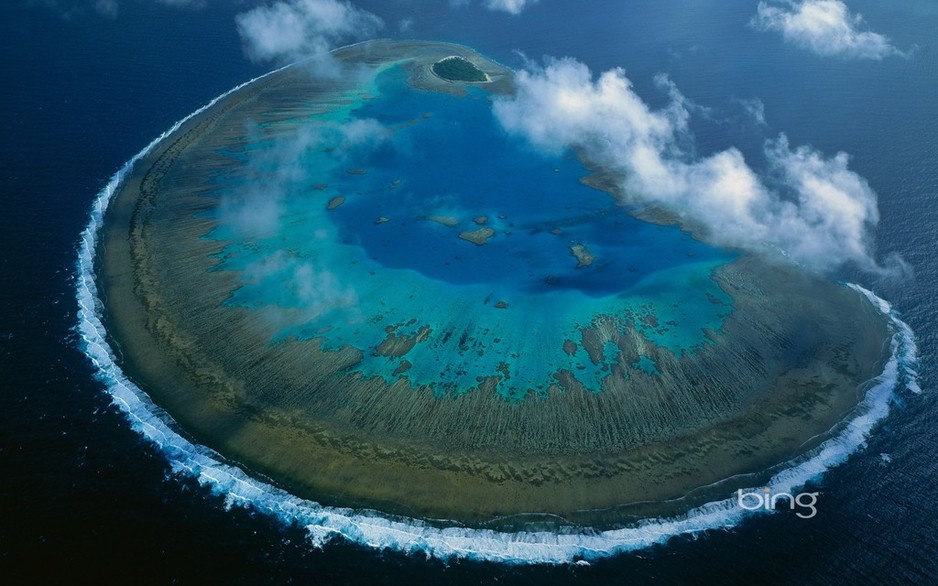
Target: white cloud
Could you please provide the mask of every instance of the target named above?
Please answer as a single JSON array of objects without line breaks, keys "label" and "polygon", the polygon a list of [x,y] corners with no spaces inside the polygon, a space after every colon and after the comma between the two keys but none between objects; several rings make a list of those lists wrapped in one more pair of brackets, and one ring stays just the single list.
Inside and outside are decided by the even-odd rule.
[{"label": "white cloud", "polygon": [[316,266],[311,262],[291,257],[280,250],[248,265],[240,275],[246,285],[268,285],[272,283],[285,292],[284,297],[297,305],[304,319],[311,320],[336,310],[345,308],[354,309],[358,304],[358,295],[353,287],[343,284],[336,274],[327,269]]},{"label": "white cloud", "polygon": [[780,31],[786,41],[824,56],[840,56],[850,58],[881,60],[885,57],[900,53],[885,36],[869,31],[858,30],[864,25],[861,15],[852,15],[842,0],[800,0],[799,2],[789,1],[785,7],[773,6],[761,1],[751,22],[756,29]]},{"label": "white cloud", "polygon": [[95,9],[98,14],[107,18],[116,18],[119,8],[118,4],[116,0],[96,0],[95,5]]},{"label": "white cloud", "polygon": [[[118,17],[122,0],[26,0],[27,6],[33,6],[47,9],[55,13],[60,17],[67,20],[85,15],[92,11],[103,18],[114,19]],[[155,3],[178,7],[195,8],[201,8],[205,6],[205,0],[151,0]]]},{"label": "white cloud", "polygon": [[155,0],[159,3],[172,6],[187,7],[204,7],[206,3],[206,0]]},{"label": "white cloud", "polygon": [[509,132],[524,136],[537,147],[556,153],[569,146],[579,147],[590,161],[621,176],[621,190],[630,203],[653,204],[677,214],[713,243],[774,255],[780,252],[790,260],[815,271],[829,271],[849,264],[874,272],[885,271],[874,261],[870,232],[879,220],[875,194],[866,181],[848,168],[849,158],[844,152],[829,158],[807,146],[791,149],[784,134],[766,144],[764,153],[771,174],[762,178],[747,164],[741,152],[733,147],[706,157],[694,156],[686,101],[672,82],[663,83],[672,98],[666,108],[653,110],[636,94],[622,69],[609,70],[594,80],[587,66],[571,59],[549,61],[545,67],[517,74],[515,96],[498,99],[493,106],[496,117]]},{"label": "white cloud", "polygon": [[[270,136],[267,131],[256,126],[247,129],[248,141],[261,147],[252,151],[241,180],[241,187],[225,192],[217,206],[217,230],[212,237],[252,242],[268,240],[267,246],[278,247],[276,237],[292,219],[290,198],[317,197],[324,210],[331,194],[311,190],[310,183],[312,179],[308,158],[311,153],[321,153],[329,146],[328,155],[339,168],[346,168],[382,148],[397,148],[393,131],[374,119],[357,119],[346,123],[329,123],[316,127],[302,126],[290,133]],[[344,283],[314,256],[302,257],[286,250],[274,250],[246,266],[240,275],[242,286],[274,286],[290,293],[283,297],[291,300],[290,311],[301,311],[301,318],[310,320],[333,311],[345,311],[350,319],[357,319],[358,295],[353,287]],[[308,234],[309,239],[330,239],[328,231],[321,229]]]},{"label": "white cloud", "polygon": [[740,104],[748,116],[758,125],[763,126],[767,125],[765,114],[765,106],[761,99],[757,98],[751,99],[737,99],[736,102]]},{"label": "white cloud", "polygon": [[[333,147],[330,156],[342,165],[374,150],[393,138],[392,131],[374,119],[358,119],[344,124],[326,124],[317,128],[301,127],[293,134],[277,138],[267,147],[253,154],[245,171],[248,179],[242,188],[226,196],[218,205],[219,223],[233,230],[236,234],[249,239],[267,238],[276,234],[281,229],[285,198],[308,190],[309,170],[304,161],[309,153],[327,147]],[[264,138],[260,130],[253,128],[248,131],[252,142],[262,142]]]},{"label": "white cloud", "polygon": [[[308,179],[308,172],[302,164],[304,154],[318,145],[318,136],[305,130],[288,139],[278,141],[272,148],[259,151],[250,158],[245,185],[222,199],[218,206],[219,222],[241,236],[251,239],[265,238],[275,235],[279,229],[282,221],[284,198]],[[259,140],[258,130],[254,129],[250,133],[255,141]]]},{"label": "white cloud", "polygon": [[538,0],[485,0],[484,4],[489,9],[495,11],[501,11],[516,15],[521,13],[526,7],[526,6],[535,4]]},{"label": "white cloud", "polygon": [[374,14],[359,9],[347,2],[335,0],[286,0],[259,7],[236,16],[237,27],[247,54],[252,60],[289,62],[315,56],[327,70],[337,65],[326,57],[328,52],[339,44],[370,36],[383,27],[383,21]]}]

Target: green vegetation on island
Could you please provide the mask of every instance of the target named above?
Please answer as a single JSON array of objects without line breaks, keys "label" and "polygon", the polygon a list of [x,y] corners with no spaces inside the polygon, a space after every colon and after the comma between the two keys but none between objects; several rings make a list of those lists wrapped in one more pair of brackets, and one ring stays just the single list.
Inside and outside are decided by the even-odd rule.
[{"label": "green vegetation on island", "polygon": [[473,82],[484,82],[488,81],[488,77],[482,70],[465,58],[457,56],[448,56],[436,62],[432,65],[432,72],[441,78],[452,81]]}]

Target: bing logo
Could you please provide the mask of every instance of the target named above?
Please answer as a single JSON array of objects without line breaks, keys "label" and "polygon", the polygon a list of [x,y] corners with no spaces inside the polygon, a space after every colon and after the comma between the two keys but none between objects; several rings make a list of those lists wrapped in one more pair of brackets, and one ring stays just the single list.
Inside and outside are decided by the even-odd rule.
[{"label": "bing logo", "polygon": [[770,488],[766,487],[762,492],[743,492],[741,488],[737,492],[737,498],[738,506],[749,511],[764,510],[773,512],[777,509],[779,501],[783,501],[782,507],[786,501],[790,510],[800,509],[795,515],[803,519],[812,519],[817,513],[816,503],[819,492],[805,492],[794,495],[783,492],[773,494]]}]

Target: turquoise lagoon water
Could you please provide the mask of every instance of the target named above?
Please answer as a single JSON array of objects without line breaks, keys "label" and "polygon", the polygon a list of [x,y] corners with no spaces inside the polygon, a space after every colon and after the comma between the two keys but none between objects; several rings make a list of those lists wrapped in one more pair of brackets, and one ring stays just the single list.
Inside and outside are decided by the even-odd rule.
[{"label": "turquoise lagoon water", "polygon": [[[461,393],[479,385],[480,379],[501,373],[497,391],[508,400],[522,399],[529,388],[544,394],[558,369],[570,370],[594,393],[620,352],[610,341],[597,365],[580,344],[580,329],[601,320],[620,330],[632,323],[649,341],[679,354],[705,344],[704,328],[718,329],[731,308],[731,300],[710,277],[714,268],[732,258],[732,254],[697,241],[676,227],[652,225],[635,219],[609,195],[579,182],[589,171],[571,154],[548,156],[505,134],[491,113],[491,95],[473,87],[466,96],[412,90],[401,67],[384,70],[350,106],[311,118],[295,129],[294,139],[257,140],[241,158],[257,168],[243,177],[219,178],[232,198],[259,184],[271,186],[267,199],[280,198],[277,230],[262,236],[240,234],[221,211],[214,214],[221,224],[209,237],[229,241],[216,269],[241,271],[243,285],[232,293],[227,305],[252,308],[276,306],[290,310],[291,322],[272,340],[321,338],[327,351],[350,345],[364,351],[356,370],[391,381],[404,372],[414,385],[431,385],[437,394]],[[430,329],[404,357],[381,356],[374,351],[388,335],[415,336]],[[585,246],[595,259],[591,265],[579,267],[570,247],[576,243]],[[481,246],[458,236],[485,227],[495,233]],[[630,367],[655,375],[656,363],[639,349],[640,359]],[[576,352],[564,351],[564,340],[576,342]],[[286,161],[278,153],[298,153]]]}]

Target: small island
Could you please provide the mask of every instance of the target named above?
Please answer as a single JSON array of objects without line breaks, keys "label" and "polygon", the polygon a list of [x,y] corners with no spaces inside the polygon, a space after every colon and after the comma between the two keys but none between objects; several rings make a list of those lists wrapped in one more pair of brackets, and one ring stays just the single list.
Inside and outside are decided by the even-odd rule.
[{"label": "small island", "polygon": [[448,56],[434,63],[431,68],[432,72],[439,77],[449,81],[472,82],[485,82],[489,81],[488,75],[468,60],[459,56]]}]

